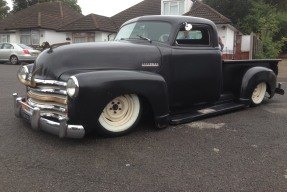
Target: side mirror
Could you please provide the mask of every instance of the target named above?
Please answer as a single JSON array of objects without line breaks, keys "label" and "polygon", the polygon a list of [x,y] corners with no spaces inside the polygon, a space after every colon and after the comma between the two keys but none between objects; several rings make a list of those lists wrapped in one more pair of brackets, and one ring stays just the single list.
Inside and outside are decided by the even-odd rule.
[{"label": "side mirror", "polygon": [[190,31],[192,29],[192,25],[187,23],[186,21],[185,25],[185,29],[186,31]]}]

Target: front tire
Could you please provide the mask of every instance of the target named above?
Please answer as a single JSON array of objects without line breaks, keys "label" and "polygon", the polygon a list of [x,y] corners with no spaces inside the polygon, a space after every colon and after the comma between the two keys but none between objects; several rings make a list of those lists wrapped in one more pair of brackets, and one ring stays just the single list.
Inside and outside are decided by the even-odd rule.
[{"label": "front tire", "polygon": [[267,86],[265,82],[260,82],[262,83],[257,84],[254,89],[251,95],[250,99],[251,103],[250,106],[257,106],[261,104],[265,96],[267,88]]},{"label": "front tire", "polygon": [[17,56],[13,55],[10,57],[10,63],[13,65],[17,65],[19,61]]},{"label": "front tire", "polygon": [[137,124],[140,118],[142,111],[141,103],[137,95],[132,94],[130,95],[126,95],[120,96],[114,99],[107,104],[98,120],[98,132],[103,135],[110,136],[118,136],[123,135],[131,131]]}]

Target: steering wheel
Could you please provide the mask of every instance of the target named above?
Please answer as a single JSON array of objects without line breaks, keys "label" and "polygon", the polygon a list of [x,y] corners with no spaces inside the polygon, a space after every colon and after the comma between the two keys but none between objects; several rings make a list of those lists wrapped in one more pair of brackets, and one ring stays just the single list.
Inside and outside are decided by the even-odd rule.
[{"label": "steering wheel", "polygon": [[159,41],[163,42],[167,42],[169,37],[169,34],[164,34],[159,37]]}]

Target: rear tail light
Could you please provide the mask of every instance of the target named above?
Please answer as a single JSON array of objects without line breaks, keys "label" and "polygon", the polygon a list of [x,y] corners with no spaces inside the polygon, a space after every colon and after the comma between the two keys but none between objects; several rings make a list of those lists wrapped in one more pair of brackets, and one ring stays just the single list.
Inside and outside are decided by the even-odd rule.
[{"label": "rear tail light", "polygon": [[30,52],[29,51],[24,49],[24,51],[23,49],[24,54],[30,54]]}]

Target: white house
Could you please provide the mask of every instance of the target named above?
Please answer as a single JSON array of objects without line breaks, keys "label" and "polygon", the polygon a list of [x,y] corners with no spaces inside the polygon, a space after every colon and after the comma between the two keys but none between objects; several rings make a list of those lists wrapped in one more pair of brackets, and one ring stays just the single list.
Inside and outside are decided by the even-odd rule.
[{"label": "white house", "polygon": [[28,8],[11,15],[0,21],[0,42],[13,42],[27,44],[25,45],[40,46],[44,42],[48,41],[51,44],[66,42],[66,33],[57,31],[60,27],[72,22],[78,19],[83,17],[83,15],[73,10],[73,9],[61,2],[48,2],[36,4]]},{"label": "white house", "polygon": [[240,32],[232,25],[230,19],[229,19],[218,12],[216,10],[205,4],[200,1],[193,1],[193,3],[190,10],[186,13],[184,13],[184,15],[191,16],[200,17],[208,19],[212,21],[216,24],[217,28],[218,35],[221,39],[223,44],[224,44],[223,54],[223,58],[234,59],[235,53],[237,52],[236,47],[236,40],[237,36]]},{"label": "white house", "polygon": [[182,15],[187,12],[190,11],[191,7],[193,3],[193,1],[189,0],[161,0],[161,15]]},{"label": "white house", "polygon": [[133,18],[146,15],[183,15],[207,18],[211,20],[216,24],[219,36],[220,36],[224,45],[224,56],[231,59],[236,54],[236,38],[239,31],[231,25],[231,21],[227,18],[219,13],[214,9],[198,0],[144,0],[139,3],[111,17],[107,17],[95,14],[91,14],[84,16],[61,2],[49,2],[36,4],[28,8],[9,16],[0,22],[0,42],[15,42],[35,46],[39,46],[44,42],[49,42],[50,44],[63,43],[67,42],[72,43],[107,41],[112,40],[120,26],[126,21]]},{"label": "white house", "polygon": [[11,15],[0,21],[0,42],[15,42],[37,47],[41,46],[44,42],[48,42],[51,45],[61,43],[72,43],[91,42],[109,40],[113,39],[115,32],[116,34],[117,29],[111,18],[93,14],[85,16],[77,12],[62,2],[48,2],[44,3],[39,3]]}]

